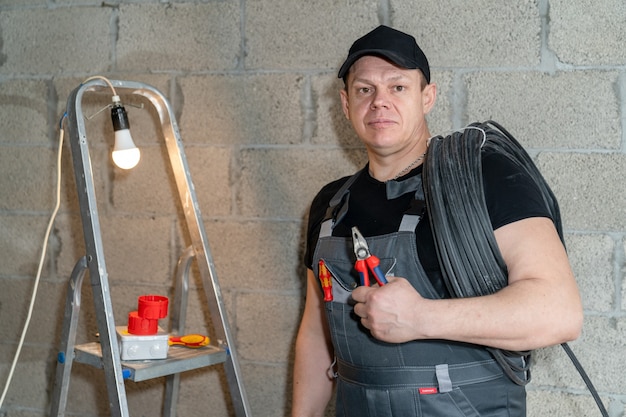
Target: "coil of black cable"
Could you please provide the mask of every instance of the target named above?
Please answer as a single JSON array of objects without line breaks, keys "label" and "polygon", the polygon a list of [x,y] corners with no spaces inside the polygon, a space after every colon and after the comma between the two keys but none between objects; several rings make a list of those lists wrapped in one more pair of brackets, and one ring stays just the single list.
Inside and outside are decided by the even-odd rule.
[{"label": "coil of black cable", "polygon": [[[515,138],[494,120],[481,123],[473,123],[462,129],[446,135],[431,138],[424,164],[423,175],[424,193],[440,265],[445,283],[451,294],[458,298],[487,295],[498,291],[507,285],[508,277],[506,265],[498,248],[489,218],[483,190],[481,156],[482,150],[493,150],[504,155],[521,168],[537,185],[550,212],[561,241],[565,244],[563,235],[560,212],[556,198],[530,156]],[[517,384],[526,385],[530,380],[530,351],[507,351],[487,347],[490,352],[502,367],[505,373]],[[585,382],[604,417],[608,414],[591,381],[568,345],[564,343],[562,346]],[[519,377],[520,372],[527,377]]]}]

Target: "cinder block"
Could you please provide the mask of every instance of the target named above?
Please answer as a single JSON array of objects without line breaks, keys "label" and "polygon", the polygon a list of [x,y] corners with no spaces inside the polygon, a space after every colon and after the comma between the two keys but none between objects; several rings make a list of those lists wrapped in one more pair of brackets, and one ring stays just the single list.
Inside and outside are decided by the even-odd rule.
[{"label": "cinder block", "polygon": [[467,85],[467,117],[469,122],[491,119],[501,124],[526,147],[538,148],[591,149],[620,149],[621,142],[620,112],[614,86],[617,80],[617,74],[613,72],[604,73],[585,71],[560,72],[553,75],[534,72],[497,73],[488,72],[472,74],[465,77]]},{"label": "cinder block", "polygon": [[327,74],[323,74],[318,76],[312,77],[311,85],[313,101],[316,116],[315,121],[315,129],[313,133],[312,142],[316,145],[329,145],[349,147],[362,147],[363,145],[354,132],[350,123],[346,118],[343,112],[340,97],[339,91],[344,88],[343,81],[337,78],[337,71]]},{"label": "cinder block", "polygon": [[[47,346],[37,345],[25,345],[21,351],[20,358],[16,366],[14,376],[8,389],[2,409],[3,413],[13,408],[45,409],[48,404],[48,393],[50,376],[48,367],[52,364],[54,360]],[[0,369],[1,374],[7,376],[10,364],[14,357],[16,350],[16,345],[12,344],[4,344],[0,347],[1,361],[3,365]],[[15,415],[11,412],[5,415]]]},{"label": "cinder block", "polygon": [[303,77],[295,74],[254,74],[252,75],[225,75],[186,77],[179,80],[184,98],[181,120],[181,133],[187,142],[209,144],[239,145],[244,144],[289,144],[302,142],[303,118],[301,104]]},{"label": "cinder block", "polygon": [[206,223],[208,235],[221,286],[228,289],[274,291],[297,290],[303,286],[305,273],[302,263],[304,226],[299,222],[246,221],[240,222],[215,221]]},{"label": "cinder block", "polygon": [[[100,214],[100,230],[103,243],[103,248],[109,280],[115,280],[119,282],[136,282],[158,284],[171,284],[173,270],[176,260],[170,252],[173,244],[173,221],[170,217],[144,216],[133,216],[125,217]],[[56,222],[55,234],[59,246],[54,248],[58,256],[56,262],[58,274],[62,278],[69,278],[71,272],[79,258],[85,255],[83,230],[79,218],[73,215],[60,215]]]},{"label": "cinder block", "polygon": [[2,6],[4,7],[19,6],[45,6],[46,4],[46,0],[26,0],[28,1],[22,0],[3,0],[2,2]]},{"label": "cinder block", "polygon": [[458,91],[454,82],[455,78],[454,73],[447,71],[435,71],[431,70],[431,82],[437,85],[437,96],[435,106],[427,116],[428,125],[431,135],[444,135],[452,129],[459,126],[454,126],[454,122],[462,117],[459,110],[464,108],[463,95],[464,91]]},{"label": "cinder block", "polygon": [[57,149],[51,149],[47,147],[33,146],[5,147],[0,154],[0,176],[4,179],[0,184],[0,195],[5,196],[0,202],[0,209],[9,210],[50,211],[54,208],[56,177],[56,163]]},{"label": "cinder block", "polygon": [[129,415],[150,416],[161,416],[162,412],[164,393],[164,380],[161,378],[133,383],[126,384],[126,389],[128,404]]},{"label": "cinder block", "polygon": [[22,279],[2,278],[0,282],[2,286],[2,291],[0,295],[0,316],[3,324],[0,328],[0,336],[4,340],[16,342],[19,340],[24,323],[26,319],[28,307],[28,302],[32,288],[32,281],[29,279]]},{"label": "cinder block", "polygon": [[[104,6],[108,4],[106,3],[102,4],[101,0],[81,0],[79,4],[80,5],[93,5]],[[76,0],[55,0],[57,4],[67,4],[69,5],[76,4]]]},{"label": "cinder block", "polygon": [[283,365],[278,366],[274,365],[267,366],[263,364],[251,364],[243,365],[243,371],[246,389],[251,408],[251,414],[257,417],[272,417],[285,415],[284,410],[290,410],[291,396],[291,378],[287,367]]},{"label": "cinder block", "polygon": [[[49,345],[58,349],[64,313],[67,282],[51,282],[47,280],[41,280],[38,288],[31,320],[25,341],[34,345]],[[10,303],[16,304],[16,311],[21,307],[25,313],[30,303],[32,292],[34,288],[34,279],[25,281],[25,288],[26,292],[23,297],[17,297],[13,293],[14,300],[8,301]],[[8,319],[20,328],[20,332],[14,335],[14,340],[17,341],[21,335],[21,327],[25,324],[24,320],[16,321],[19,316]],[[4,317],[1,322],[6,323],[6,317]],[[24,313],[23,320],[27,317]]]},{"label": "cinder block", "polygon": [[[13,275],[35,277],[43,245],[43,241],[46,229],[48,218],[44,216],[28,216],[4,214],[0,216],[0,229],[2,232],[0,235],[0,265],[2,265],[1,276],[8,276]],[[44,277],[48,276],[47,262],[41,272]]]},{"label": "cinder block", "polygon": [[59,213],[56,218],[53,233],[53,237],[49,244],[54,254],[52,258],[55,264],[57,277],[63,280],[69,279],[72,271],[77,262],[85,253],[84,237],[81,220],[78,214],[73,214]]},{"label": "cinder block", "polygon": [[1,410],[8,412],[11,417],[48,417],[48,412],[43,410],[30,410],[12,409],[9,407],[4,408]]},{"label": "cinder block", "polygon": [[567,234],[566,241],[569,257],[579,288],[583,301],[583,307],[586,311],[609,312],[615,308],[615,290],[613,266],[613,255],[615,243],[611,237],[606,235],[599,235]]},{"label": "cinder block", "polygon": [[[548,415],[559,416],[591,416],[600,414],[592,397],[586,394],[579,394],[555,391],[534,390],[530,389],[528,393],[527,409],[528,413],[528,417],[544,417]],[[608,401],[604,397],[603,400],[608,409]]]},{"label": "cinder block", "polygon": [[172,241],[172,220],[168,217],[123,217],[111,216],[101,218],[101,230],[109,280],[130,283],[170,284],[174,267],[170,253]]},{"label": "cinder block", "polygon": [[[572,346],[579,360],[584,367],[599,392],[624,392],[626,388],[626,381],[623,377],[623,356],[616,352],[625,352],[626,344],[624,337],[626,329],[626,319],[618,317],[603,317],[590,315],[585,318],[582,335]],[[584,388],[584,384],[580,378],[575,381],[580,388]]]},{"label": "cinder block", "polygon": [[0,83],[0,123],[3,127],[0,142],[6,144],[21,144],[48,145],[49,141],[47,129],[47,102],[48,88],[44,81],[15,80]]},{"label": "cinder block", "polygon": [[116,48],[117,58],[117,68],[124,71],[146,71],[165,70],[188,71],[211,70],[227,70],[237,68],[241,55],[240,15],[239,4],[235,2],[212,2],[208,4],[141,4],[120,6],[118,37]]},{"label": "cinder block", "polygon": [[[624,320],[597,316],[587,316],[584,323],[582,337],[568,344],[596,388],[600,392],[621,392],[624,385],[621,371],[623,367],[620,363],[621,357],[613,353],[623,351],[624,347],[623,333],[624,327]],[[559,345],[547,348],[539,349],[533,352],[532,381],[530,387],[540,389],[544,387],[550,387],[554,389],[579,393],[587,390],[584,381],[565,351]],[[588,392],[584,393],[589,396]]]},{"label": "cinder block", "polygon": [[579,65],[622,65],[626,60],[626,52],[624,48],[626,9],[620,0],[603,0],[592,2],[575,3],[565,0],[550,1],[550,22],[549,45],[560,60],[568,64]]},{"label": "cinder block", "polygon": [[509,67],[538,65],[540,54],[540,17],[537,3],[524,0],[516,0],[512,2],[496,2],[482,1],[470,7],[465,3],[453,0],[430,2],[415,2],[392,0],[390,5],[391,13],[391,21],[394,27],[414,35],[433,67]]},{"label": "cinder block", "polygon": [[[200,285],[201,281],[197,274],[190,277],[190,287],[188,295],[187,313],[185,317],[185,327],[182,333],[197,333],[204,334],[210,337],[212,344],[217,344],[213,330],[213,323],[219,321],[217,316],[214,321],[209,311],[204,289]],[[232,308],[230,293],[226,291],[222,294],[224,303],[227,309],[227,318],[233,337],[236,333],[235,324],[235,317]],[[174,288],[170,293],[170,299],[172,303],[176,295]],[[167,320],[170,320],[174,310],[170,310],[170,315]],[[222,289],[223,287],[222,283],[218,275],[218,281]],[[171,308],[175,307],[171,304]]]},{"label": "cinder block", "polygon": [[246,55],[245,65],[247,69],[296,69],[311,68],[336,70],[344,60],[353,41],[378,25],[378,1],[372,0],[355,2],[351,1],[340,3],[326,0],[313,2],[303,2],[258,0],[246,3]]},{"label": "cinder block", "polygon": [[[621,268],[621,272],[622,282],[621,286],[622,290],[622,299],[621,297],[622,302],[621,309],[622,311],[626,311],[626,265],[622,261]],[[626,242],[624,242],[624,244],[621,249],[622,251],[620,255],[622,258],[620,259],[626,259],[625,254],[626,256]]]},{"label": "cinder block", "polygon": [[292,295],[261,292],[263,293],[246,293],[238,295],[237,304],[237,321],[239,354],[242,360],[249,360],[270,363],[285,363],[292,354],[293,345],[299,322],[300,313],[303,301],[301,297]]},{"label": "cinder block", "polygon": [[102,7],[77,7],[69,8],[63,7],[50,9],[46,8],[30,8],[5,11],[0,15],[0,25],[3,29],[3,55],[6,59],[0,69],[0,74],[44,74],[66,72],[96,72],[107,70],[110,65],[111,38],[110,33],[110,17],[113,9]]},{"label": "cinder block", "polygon": [[130,170],[119,169],[106,161],[103,168],[112,174],[108,186],[111,194],[110,203],[112,209],[121,213],[129,213],[158,214],[163,215],[176,213],[177,209],[181,206],[179,197],[167,153],[165,147],[141,147],[141,159],[138,165]]},{"label": "cinder block", "polygon": [[[232,194],[230,170],[232,155],[230,148],[208,147],[196,147],[192,146],[185,149],[195,190],[204,220],[216,217],[229,215],[232,210]],[[177,204],[178,210],[180,210],[180,204]]]},{"label": "cinder block", "polygon": [[572,153],[568,154],[542,152],[537,159],[538,166],[557,197],[560,205],[564,228],[574,230],[623,230],[626,223],[626,195],[623,191],[623,182],[626,175],[626,163],[624,154],[603,153],[593,154]]},{"label": "cinder block", "polygon": [[313,198],[324,184],[341,177],[352,174],[365,165],[364,151],[339,149],[295,149],[244,149],[241,154],[241,175],[237,197],[237,210],[241,215],[259,217],[299,219],[308,214],[308,208]]},{"label": "cinder block", "polygon": [[68,404],[66,410],[67,414],[84,415],[106,415],[110,414],[110,409],[106,384],[103,371],[84,364],[76,363],[72,368],[72,373],[69,386]]},{"label": "cinder block", "polygon": [[211,414],[218,416],[230,416],[235,414],[232,411],[232,404],[228,390],[223,366],[218,366],[191,371],[181,374],[181,381],[178,402],[177,415],[182,416],[195,416],[206,415],[209,410]]},{"label": "cinder block", "polygon": [[[531,371],[532,380],[529,388],[540,387],[550,387],[562,390],[581,388],[582,381],[573,364],[561,346],[558,345],[535,350],[532,354]],[[579,356],[578,341],[568,343],[572,350]]]}]

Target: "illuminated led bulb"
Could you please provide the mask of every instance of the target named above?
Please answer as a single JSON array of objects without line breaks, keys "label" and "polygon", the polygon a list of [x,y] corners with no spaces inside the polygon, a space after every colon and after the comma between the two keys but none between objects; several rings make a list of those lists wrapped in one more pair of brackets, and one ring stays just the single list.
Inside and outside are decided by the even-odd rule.
[{"label": "illuminated led bulb", "polygon": [[113,161],[119,168],[126,169],[131,169],[137,165],[140,159],[140,152],[133,142],[129,129],[129,123],[127,115],[123,105],[119,102],[119,97],[115,96],[113,100],[113,105],[111,110],[111,114],[115,137],[115,141],[112,156]]},{"label": "illuminated led bulb", "polygon": [[130,133],[128,129],[122,129],[124,130],[115,131],[115,144],[112,153],[112,158],[116,166],[123,169],[132,169],[137,165],[140,159],[140,152],[132,140]]}]

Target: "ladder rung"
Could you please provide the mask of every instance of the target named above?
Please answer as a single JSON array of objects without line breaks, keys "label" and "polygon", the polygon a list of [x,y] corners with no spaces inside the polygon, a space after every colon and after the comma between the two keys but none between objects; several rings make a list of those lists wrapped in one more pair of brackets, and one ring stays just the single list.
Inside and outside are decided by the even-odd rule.
[{"label": "ladder rung", "polygon": [[[209,345],[196,349],[192,349],[181,346],[170,346],[168,350],[168,355],[166,359],[134,361],[121,361],[122,368],[130,371],[130,375],[127,379],[137,382],[174,374],[212,365],[223,363],[227,360],[227,355],[226,350]],[[75,361],[93,366],[97,368],[103,368],[101,346],[98,342],[84,344],[75,346]]]}]

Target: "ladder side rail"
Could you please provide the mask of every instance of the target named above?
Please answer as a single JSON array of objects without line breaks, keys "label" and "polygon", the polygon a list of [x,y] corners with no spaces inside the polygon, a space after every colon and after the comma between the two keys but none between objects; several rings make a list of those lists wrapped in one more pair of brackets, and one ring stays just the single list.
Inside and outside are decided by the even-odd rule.
[{"label": "ladder side rail", "polygon": [[102,241],[91,162],[87,140],[82,107],[82,99],[84,92],[99,86],[106,87],[105,83],[100,80],[93,80],[83,84],[75,89],[68,99],[67,109],[69,141],[71,146],[76,184],[84,235],[87,260],[93,294],[94,303],[102,353],[102,359],[109,401],[110,409],[112,416],[129,417],[126,394],[122,371],[121,360],[115,325]]},{"label": "ladder side rail", "polygon": [[230,330],[225,306],[217,278],[215,268],[195,191],[178,127],[168,101],[158,90],[145,85],[133,93],[142,95],[149,99],[158,111],[167,148],[172,168],[193,247],[195,251],[198,268],[202,277],[210,313],[213,318],[219,317],[221,325],[215,326],[218,342],[224,344],[228,354],[228,358],[224,365],[235,412],[238,417],[250,416],[250,409],[243,384],[241,371],[239,367],[235,345]]},{"label": "ladder side rail", "polygon": [[170,311],[170,332],[176,335],[182,335],[185,330],[187,310],[189,286],[189,274],[192,262],[195,256],[195,251],[191,245],[184,250],[179,259],[177,265],[176,270],[174,294],[174,299]]},{"label": "ladder side rail", "polygon": [[60,347],[57,360],[56,376],[50,411],[50,416],[55,417],[61,417],[65,415],[67,403],[69,384],[74,356],[74,349],[80,308],[82,283],[87,269],[87,264],[86,257],[82,256],[76,264],[71,274],[66,295],[66,300],[62,333]]},{"label": "ladder side rail", "polygon": [[[178,261],[176,271],[174,295],[170,316],[170,332],[177,335],[181,335],[184,333],[187,310],[189,285],[189,273],[191,265],[195,255],[193,247],[189,246],[181,255]],[[163,408],[163,417],[174,417],[177,413],[177,404],[179,395],[180,381],[180,373],[176,373],[166,377],[165,394]]]}]

